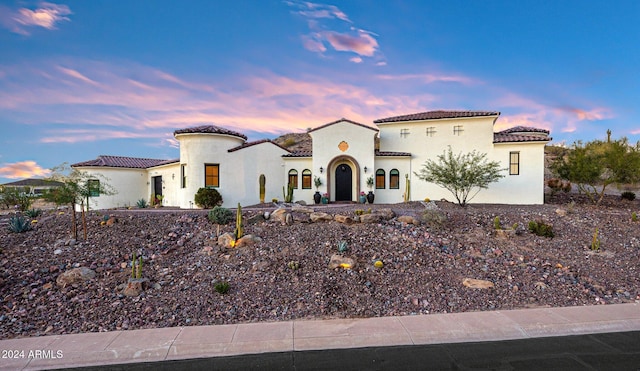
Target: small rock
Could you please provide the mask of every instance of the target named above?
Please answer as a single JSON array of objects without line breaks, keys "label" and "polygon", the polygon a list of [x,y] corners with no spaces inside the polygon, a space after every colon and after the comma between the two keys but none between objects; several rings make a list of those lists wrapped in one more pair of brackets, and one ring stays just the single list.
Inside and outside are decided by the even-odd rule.
[{"label": "small rock", "polygon": [[117,218],[114,216],[112,216],[107,220],[106,225],[109,226],[110,226],[116,223],[117,223]]},{"label": "small rock", "polygon": [[63,252],[62,251],[61,249],[57,249],[55,250],[54,251],[54,255],[59,255]]},{"label": "small rock", "polygon": [[469,278],[465,278],[462,282],[465,287],[467,287],[477,289],[487,289],[495,287],[493,286],[495,285],[491,282],[486,280],[475,279]]},{"label": "small rock", "polygon": [[278,208],[271,213],[270,218],[274,220],[275,221],[280,222],[284,224],[286,221],[286,216],[288,213],[287,209],[282,208]]},{"label": "small rock", "polygon": [[338,254],[335,254],[331,256],[330,261],[328,267],[329,269],[333,269],[341,267],[347,269],[353,269],[355,266],[355,260],[352,258],[346,257],[342,255]]},{"label": "small rock", "polygon": [[567,211],[563,209],[559,208],[555,210],[556,214],[561,217],[563,217],[567,215]]},{"label": "small rock", "polygon": [[83,282],[91,279],[95,278],[95,272],[89,268],[83,267],[75,268],[64,272],[60,274],[56,280],[57,285],[60,287],[65,287],[70,284]]}]

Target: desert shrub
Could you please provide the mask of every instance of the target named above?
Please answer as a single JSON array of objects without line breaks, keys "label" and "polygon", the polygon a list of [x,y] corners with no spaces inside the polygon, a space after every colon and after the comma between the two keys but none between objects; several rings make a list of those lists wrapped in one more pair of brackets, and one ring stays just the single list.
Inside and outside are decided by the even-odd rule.
[{"label": "desert shrub", "polygon": [[430,209],[425,211],[422,216],[423,222],[428,226],[432,228],[438,229],[442,228],[447,221],[447,217],[445,213],[439,210]]},{"label": "desert shrub", "polygon": [[283,146],[284,147],[290,147],[296,144],[296,140],[293,138],[288,138],[284,141]]},{"label": "desert shrub", "polygon": [[552,225],[548,224],[541,220],[537,220],[535,221],[530,221],[528,224],[528,229],[533,233],[539,236],[554,238],[555,234]]},{"label": "desert shrub", "polygon": [[147,208],[148,206],[148,205],[145,199],[139,199],[136,204],[138,208]]},{"label": "desert shrub", "polygon": [[33,198],[28,195],[29,189],[28,187],[23,188],[17,187],[4,187],[0,192],[0,200],[5,208],[12,208],[16,206],[22,211],[28,210],[31,206],[33,202]]},{"label": "desert shrub", "polygon": [[498,230],[502,229],[501,226],[500,220],[499,216],[495,216],[493,224],[494,224],[494,229]]},{"label": "desert shrub", "polygon": [[623,200],[633,201],[636,197],[635,193],[630,191],[624,191],[626,192],[622,192],[620,197]]},{"label": "desert shrub", "polygon": [[32,229],[31,224],[28,219],[21,215],[15,215],[10,218],[9,223],[9,230],[12,232],[16,233],[20,233],[28,231]]},{"label": "desert shrub", "polygon": [[638,217],[636,212],[632,212],[631,217],[632,222],[636,222],[638,221]]},{"label": "desert shrub", "polygon": [[216,189],[212,188],[200,188],[195,195],[195,203],[200,207],[205,209],[209,209],[222,204],[223,200],[221,195]]},{"label": "desert shrub", "polygon": [[224,281],[220,282],[217,282],[214,286],[215,291],[221,294],[225,294],[229,291],[230,287],[230,285],[228,282]]},{"label": "desert shrub", "polygon": [[24,214],[30,218],[35,218],[39,217],[42,213],[42,210],[40,209],[29,209],[24,212]]},{"label": "desert shrub", "polygon": [[209,211],[208,216],[209,221],[213,223],[222,225],[230,223],[234,218],[233,212],[225,207],[216,206],[211,210]]}]

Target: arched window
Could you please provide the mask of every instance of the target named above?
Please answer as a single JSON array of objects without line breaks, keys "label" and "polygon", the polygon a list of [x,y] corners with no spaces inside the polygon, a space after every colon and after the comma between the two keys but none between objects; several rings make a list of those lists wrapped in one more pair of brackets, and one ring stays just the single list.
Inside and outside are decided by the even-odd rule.
[{"label": "arched window", "polygon": [[288,176],[288,184],[294,185],[293,186],[293,188],[296,189],[298,188],[298,174],[297,170],[293,169],[289,171]]},{"label": "arched window", "polygon": [[311,189],[312,187],[311,174],[312,174],[310,170],[308,169],[306,169],[302,171],[302,189]]},{"label": "arched window", "polygon": [[378,169],[376,172],[376,178],[375,185],[376,189],[384,189],[385,187],[385,171],[382,169]]},{"label": "arched window", "polygon": [[399,171],[396,169],[392,169],[389,174],[389,188],[392,189],[399,189]]}]

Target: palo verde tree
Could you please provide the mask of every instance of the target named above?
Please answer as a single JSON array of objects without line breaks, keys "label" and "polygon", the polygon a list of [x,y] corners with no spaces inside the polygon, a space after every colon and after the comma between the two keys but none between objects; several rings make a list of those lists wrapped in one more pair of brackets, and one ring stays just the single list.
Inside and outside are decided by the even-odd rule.
[{"label": "palo verde tree", "polygon": [[619,186],[625,184],[634,184],[640,181],[640,148],[638,143],[634,146],[629,145],[627,138],[623,138],[616,140],[611,140],[611,131],[607,130],[607,141],[597,140],[585,143],[579,141],[573,144],[572,148],[563,156],[559,158],[551,165],[551,169],[559,178],[564,179],[576,184],[581,193],[585,193],[593,203],[598,204],[603,200],[606,188],[610,185],[615,184]]},{"label": "palo verde tree", "polygon": [[500,163],[495,161],[487,161],[486,154],[473,151],[466,154],[461,153],[454,155],[450,145],[448,149],[437,157],[438,161],[428,160],[422,165],[422,169],[418,172],[413,172],[419,179],[436,184],[448,190],[454,195],[460,206],[464,206],[482,189],[487,189],[489,184],[497,181],[504,176],[499,173],[504,169],[500,169]]},{"label": "palo verde tree", "polygon": [[44,194],[44,198],[59,205],[67,205],[71,207],[72,223],[71,233],[76,240],[78,236],[77,227],[76,206],[80,206],[82,217],[82,222],[85,241],[87,237],[85,206],[88,211],[90,198],[99,195],[112,195],[116,194],[115,189],[107,183],[107,179],[103,176],[98,174],[90,174],[68,167],[66,163],[53,168],[51,173],[50,180],[54,180],[63,183],[60,187],[54,188]]}]

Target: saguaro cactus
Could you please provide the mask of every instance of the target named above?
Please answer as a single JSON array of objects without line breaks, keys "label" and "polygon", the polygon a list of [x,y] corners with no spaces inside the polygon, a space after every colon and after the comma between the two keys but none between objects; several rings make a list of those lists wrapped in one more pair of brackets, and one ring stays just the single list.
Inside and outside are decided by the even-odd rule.
[{"label": "saguaro cactus", "polygon": [[410,201],[411,197],[410,194],[411,190],[410,183],[409,175],[407,174],[405,174],[405,180],[406,188],[404,196],[404,202],[406,202]]},{"label": "saguaro cactus", "polygon": [[259,185],[260,199],[260,203],[264,203],[265,201],[265,189],[266,179],[264,174],[260,174],[259,179]]},{"label": "saguaro cactus", "polygon": [[239,202],[237,208],[236,221],[236,225],[235,232],[234,232],[236,240],[240,239],[243,235],[242,214],[242,209],[240,204]]}]

